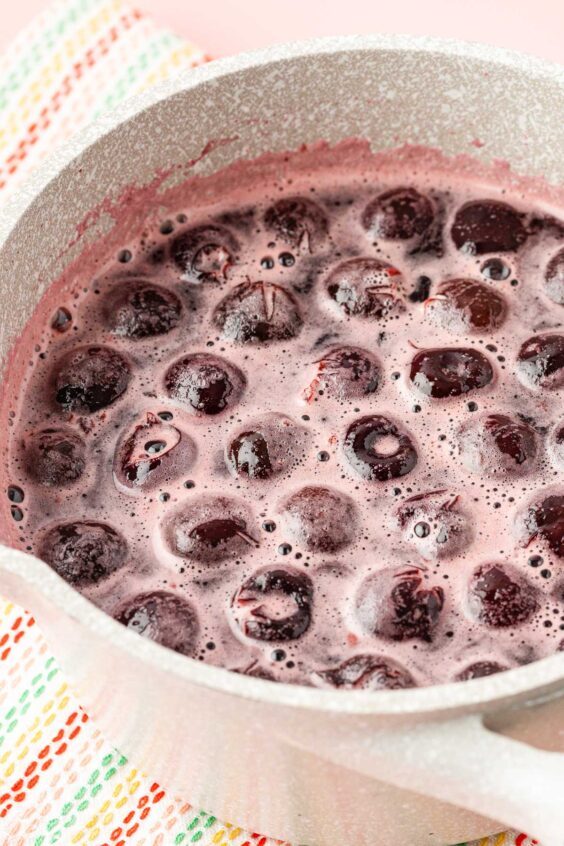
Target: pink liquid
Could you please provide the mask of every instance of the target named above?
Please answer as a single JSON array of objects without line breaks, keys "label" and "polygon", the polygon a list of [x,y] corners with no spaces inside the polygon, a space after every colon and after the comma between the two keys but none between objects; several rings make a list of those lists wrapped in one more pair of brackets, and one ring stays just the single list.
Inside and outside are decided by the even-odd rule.
[{"label": "pink liquid", "polygon": [[[564,353],[553,339],[549,357],[518,359],[521,346],[533,336],[563,336],[564,281],[548,264],[564,245],[564,224],[556,224],[550,203],[455,169],[430,167],[427,158],[389,156],[383,169],[366,153],[348,158],[326,152],[317,158],[304,154],[241,166],[227,177],[216,175],[195,193],[178,191],[165,219],[151,215],[121,247],[126,254],[102,244],[53,286],[13,357],[25,385],[5,389],[2,418],[10,418],[3,471],[9,543],[50,558],[58,525],[87,520],[113,528],[110,552],[86,551],[88,579],[67,548],[51,564],[97,605],[174,648],[214,664],[295,683],[349,687],[425,685],[452,680],[476,663],[495,663],[484,672],[530,662],[558,650],[564,636],[564,487],[563,411]],[[460,396],[429,397],[429,380],[412,373],[412,361],[422,350],[460,348],[478,353],[480,388],[468,382]],[[506,239],[505,245],[478,242],[478,251],[455,245],[457,212],[469,201],[486,199],[510,204],[517,222],[499,234],[492,219],[488,237]],[[71,383],[77,367],[60,372],[76,349],[91,345],[108,347],[126,362],[109,394],[79,395]],[[226,360],[230,390],[214,394],[212,415],[190,405],[201,389],[184,373],[166,378],[175,363],[192,353]],[[146,335],[123,309],[122,294],[141,278],[172,293]],[[37,432],[62,427],[76,449],[61,478],[50,474],[50,457],[37,447]],[[316,204],[310,217],[280,232],[267,213],[273,202],[298,196]],[[184,598],[189,606],[156,623],[150,599],[134,616],[125,607],[137,596],[159,590]],[[366,211],[373,199],[397,187],[416,190],[424,197],[395,207],[401,223]],[[357,299],[346,274],[335,278],[335,267],[356,257],[382,261]],[[204,224],[222,227],[186,251],[184,268],[173,258],[175,238]],[[368,356],[345,390],[334,351],[346,347]],[[369,428],[362,455],[350,427],[363,418],[383,417],[394,429]],[[242,306],[226,300],[237,287],[262,281]],[[481,286],[469,305],[462,300],[472,280]],[[449,392],[461,372],[457,362],[449,372]],[[440,286],[451,279],[466,280],[453,292]],[[231,445],[240,432],[255,434],[236,448]],[[509,416],[493,430],[489,415]],[[323,489],[300,499],[294,495],[310,487]]]}]

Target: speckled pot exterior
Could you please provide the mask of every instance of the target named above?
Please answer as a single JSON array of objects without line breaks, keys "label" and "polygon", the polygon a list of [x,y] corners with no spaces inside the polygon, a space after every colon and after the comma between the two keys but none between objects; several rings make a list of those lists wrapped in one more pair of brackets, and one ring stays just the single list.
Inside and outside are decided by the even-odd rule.
[{"label": "speckled pot exterior", "polygon": [[[462,684],[400,691],[335,693],[276,684],[230,673],[180,656],[131,633],[100,612],[34,557],[0,547],[0,591],[33,611],[89,713],[117,746],[180,795],[248,828],[310,846],[395,844],[401,846],[454,843],[491,833],[506,825],[523,828],[549,846],[564,845],[564,689],[564,653],[506,673]],[[118,198],[125,185],[149,183],[155,172],[197,158],[211,139],[229,138],[194,165],[193,173],[210,173],[234,161],[321,140],[335,142],[353,136],[367,138],[375,151],[406,142],[436,146],[448,154],[469,153],[469,139],[479,138],[485,145],[471,150],[481,160],[506,159],[518,173],[543,177],[555,185],[564,185],[564,69],[484,46],[401,37],[377,36],[325,40],[286,46],[213,63],[164,84],[95,123],[49,161],[3,209],[0,218],[0,354],[3,361],[45,289],[84,244],[62,251],[76,236],[76,223],[107,197]]]}]

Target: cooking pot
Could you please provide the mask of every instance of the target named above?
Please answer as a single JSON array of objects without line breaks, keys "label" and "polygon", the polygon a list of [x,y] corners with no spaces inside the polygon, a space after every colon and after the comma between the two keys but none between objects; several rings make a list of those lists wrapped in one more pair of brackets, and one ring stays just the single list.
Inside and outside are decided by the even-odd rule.
[{"label": "cooking pot", "polygon": [[[32,611],[85,706],[109,740],[173,791],[224,818],[274,837],[316,846],[395,844],[401,846],[454,843],[499,831],[504,826],[519,827],[549,846],[564,845],[564,653],[480,680],[409,690],[336,692],[279,684],[232,673],[184,657],[132,633],[101,612],[34,556],[0,546],[0,592]],[[51,158],[3,208],[0,218],[0,349],[4,380],[10,376],[10,349],[48,286],[84,247],[113,224],[104,210],[130,186],[173,177],[175,165],[188,162],[194,173],[209,174],[235,161],[267,152],[291,150],[322,139],[332,143],[352,137],[366,138],[376,151],[407,142],[439,147],[447,156],[471,152],[479,163],[502,158],[518,173],[564,185],[564,69],[530,58],[483,46],[403,37],[374,36],[331,39],[281,47],[215,62],[167,82],[103,117]]]}]

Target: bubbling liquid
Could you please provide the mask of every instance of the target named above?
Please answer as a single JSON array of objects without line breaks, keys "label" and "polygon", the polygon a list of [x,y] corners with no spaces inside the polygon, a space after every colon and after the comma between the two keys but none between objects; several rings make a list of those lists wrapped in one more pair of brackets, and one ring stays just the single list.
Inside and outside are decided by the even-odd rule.
[{"label": "bubbling liquid", "polygon": [[536,660],[557,651],[564,638],[564,337],[563,284],[564,226],[540,200],[504,186],[397,157],[381,172],[366,154],[357,162],[324,155],[319,166],[304,167],[299,154],[272,159],[270,170],[243,163],[223,193],[221,172],[195,204],[179,196],[166,218],[148,220],[117,252],[101,248],[54,285],[20,341],[12,362],[30,362],[18,388],[4,391],[2,417],[8,424],[2,471],[8,542],[35,553],[102,609],[135,631],[191,657],[261,678],[338,689],[394,689],[476,678]]}]

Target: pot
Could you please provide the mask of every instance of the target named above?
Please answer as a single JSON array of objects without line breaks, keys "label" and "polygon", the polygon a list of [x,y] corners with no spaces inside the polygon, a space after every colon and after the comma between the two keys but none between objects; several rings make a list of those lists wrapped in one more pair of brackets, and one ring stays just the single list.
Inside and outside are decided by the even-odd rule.
[{"label": "pot", "polygon": [[[0,547],[0,591],[33,613],[74,686],[78,697],[107,737],[171,790],[247,828],[311,846],[454,843],[493,833],[508,825],[524,829],[548,846],[564,843],[564,653],[500,674],[469,682],[397,691],[335,692],[278,684],[232,673],[184,657],[141,638],[106,616],[32,555]],[[323,139],[333,143],[354,136],[368,139],[376,151],[405,141],[440,147],[448,156],[468,151],[469,139],[478,138],[485,144],[472,150],[478,160],[505,159],[519,173],[564,184],[564,68],[483,46],[401,37],[376,36],[332,39],[281,47],[210,64],[155,88],[98,121],[52,158],[3,209],[0,219],[0,348],[4,377],[9,375],[9,350],[49,284],[108,221],[83,229],[77,242],[76,224],[93,208],[119,197],[126,185],[149,183],[155,175],[189,159],[198,173],[208,174],[240,158],[291,149]]]}]

